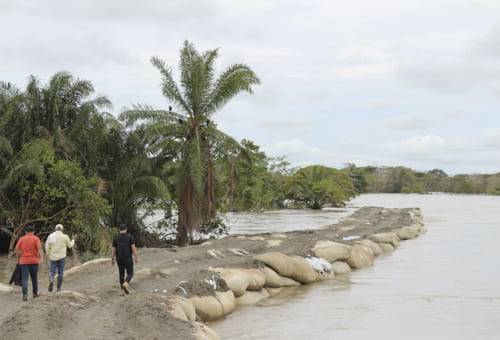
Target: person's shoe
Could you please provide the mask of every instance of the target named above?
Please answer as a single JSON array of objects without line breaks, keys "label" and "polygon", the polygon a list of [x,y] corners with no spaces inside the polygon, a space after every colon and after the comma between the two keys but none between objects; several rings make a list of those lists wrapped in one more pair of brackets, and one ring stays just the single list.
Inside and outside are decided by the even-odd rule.
[{"label": "person's shoe", "polygon": [[22,301],[23,300],[24,301],[28,301],[28,296],[27,295],[23,295]]},{"label": "person's shoe", "polygon": [[128,283],[126,282],[122,284],[122,288],[127,295],[130,294],[129,287]]},{"label": "person's shoe", "polygon": [[33,299],[40,297],[39,296],[38,292],[37,294],[33,294]]},{"label": "person's shoe", "polygon": [[57,287],[57,292],[61,292],[61,287]]},{"label": "person's shoe", "polygon": [[53,291],[53,286],[54,286],[53,282],[50,282],[48,287],[48,291],[51,292]]}]

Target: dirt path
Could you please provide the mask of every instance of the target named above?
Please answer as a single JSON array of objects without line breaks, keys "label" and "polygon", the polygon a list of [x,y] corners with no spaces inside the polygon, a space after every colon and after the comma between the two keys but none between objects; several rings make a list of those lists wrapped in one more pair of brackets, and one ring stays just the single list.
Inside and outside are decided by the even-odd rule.
[{"label": "dirt path", "polygon": [[306,256],[317,240],[333,240],[338,242],[351,243],[345,240],[412,224],[410,209],[363,208],[339,223],[318,230],[298,231],[281,234],[262,234],[250,236],[234,235],[218,240],[209,241],[202,245],[183,248],[159,249],[140,249],[140,256],[132,286],[133,291],[130,296],[122,296],[119,288],[117,268],[106,262],[83,266],[73,274],[68,274],[65,279],[63,289],[77,293],[48,294],[47,288],[47,271],[42,269],[40,286],[41,298],[22,303],[19,291],[0,295],[0,323],[2,338],[10,339],[189,339],[194,327],[190,323],[173,318],[167,311],[167,307],[158,297],[166,292],[173,292],[180,282],[198,278],[210,267],[253,266],[253,256],[264,252],[275,251],[290,254]]}]

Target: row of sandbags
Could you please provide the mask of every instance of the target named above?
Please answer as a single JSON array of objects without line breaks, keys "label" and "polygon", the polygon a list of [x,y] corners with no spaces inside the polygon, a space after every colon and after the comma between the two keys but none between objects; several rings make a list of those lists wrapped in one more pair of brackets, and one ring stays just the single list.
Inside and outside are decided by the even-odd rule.
[{"label": "row of sandbags", "polygon": [[[345,274],[353,270],[373,265],[375,257],[380,255],[399,246],[400,240],[410,239],[419,235],[423,230],[421,224],[417,223],[415,225],[399,228],[392,232],[371,234],[366,239],[356,240],[352,246],[331,241],[318,241],[311,250],[315,257],[305,258],[298,256],[290,256],[277,252],[272,252],[256,255],[254,259],[265,265],[259,268],[209,268],[209,270],[217,273],[225,282],[229,290],[222,292],[216,291],[214,295],[202,296],[192,296],[188,298],[177,297],[172,299],[172,309],[171,314],[186,321],[194,322],[196,318],[205,321],[212,321],[223,317],[233,311],[236,305],[242,305],[253,304],[275,293],[284,287],[296,286],[333,278],[335,274]],[[213,335],[209,330],[203,332]],[[208,336],[202,339],[212,339]]]}]

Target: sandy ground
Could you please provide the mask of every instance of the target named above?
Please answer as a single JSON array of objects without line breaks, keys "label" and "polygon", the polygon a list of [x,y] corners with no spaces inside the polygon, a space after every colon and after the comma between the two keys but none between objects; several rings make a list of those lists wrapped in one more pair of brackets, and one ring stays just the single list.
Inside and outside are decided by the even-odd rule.
[{"label": "sandy ground", "polygon": [[[317,240],[331,240],[348,244],[353,241],[342,241],[349,236],[363,236],[413,224],[409,209],[388,209],[368,207],[359,210],[339,223],[316,230],[297,231],[281,234],[233,235],[217,240],[208,241],[201,245],[182,248],[139,249],[139,259],[132,285],[132,295],[124,296],[119,289],[117,268],[106,262],[82,267],[80,271],[65,277],[63,289],[85,294],[80,296],[70,293],[49,294],[47,290],[48,278],[46,262],[39,276],[41,296],[37,299],[31,299],[27,302],[22,302],[19,288],[9,293],[0,293],[0,338],[5,339],[186,339],[192,338],[193,326],[189,323],[171,317],[160,296],[168,292],[173,292],[181,281],[196,282],[206,275],[208,267],[255,266],[253,255],[271,251],[277,251],[291,255],[307,255]],[[211,293],[198,287],[196,293],[202,295]],[[68,259],[69,267],[77,262],[73,259]],[[244,254],[233,249],[244,250]]]}]

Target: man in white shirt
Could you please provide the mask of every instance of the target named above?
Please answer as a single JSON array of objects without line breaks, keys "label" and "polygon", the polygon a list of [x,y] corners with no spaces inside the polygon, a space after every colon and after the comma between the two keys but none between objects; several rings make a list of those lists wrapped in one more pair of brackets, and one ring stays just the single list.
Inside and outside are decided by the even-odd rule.
[{"label": "man in white shirt", "polygon": [[65,260],[67,253],[67,248],[71,248],[74,246],[75,240],[71,240],[67,235],[63,233],[63,229],[64,229],[62,224],[57,224],[55,228],[55,232],[51,233],[47,239],[45,246],[46,253],[48,254],[50,261],[50,268],[49,277],[50,281],[48,289],[50,293],[53,291],[54,279],[56,271],[58,272],[57,287],[57,292],[61,291],[61,285],[62,287]]}]

